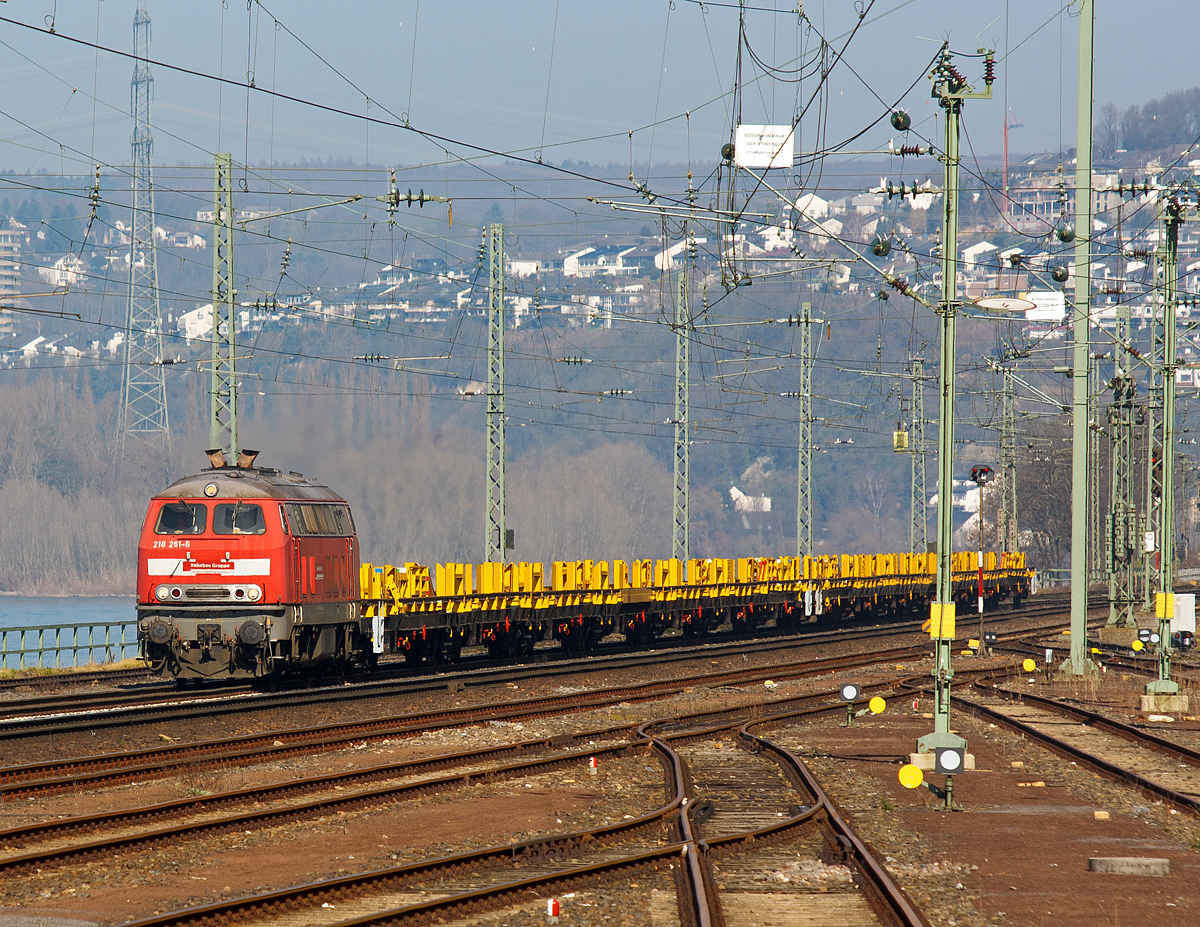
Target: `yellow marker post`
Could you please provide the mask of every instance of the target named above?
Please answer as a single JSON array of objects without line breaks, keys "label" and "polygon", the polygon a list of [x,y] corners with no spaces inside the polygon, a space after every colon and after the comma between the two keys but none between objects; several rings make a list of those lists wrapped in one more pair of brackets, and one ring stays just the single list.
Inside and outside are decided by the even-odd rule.
[{"label": "yellow marker post", "polygon": [[886,701],[882,697],[876,696],[871,698],[868,704],[870,711],[874,714],[882,714],[886,709]]},{"label": "yellow marker post", "polygon": [[900,769],[898,775],[900,784],[907,789],[914,789],[920,787],[924,781],[923,772],[919,767],[913,764],[905,764]]}]

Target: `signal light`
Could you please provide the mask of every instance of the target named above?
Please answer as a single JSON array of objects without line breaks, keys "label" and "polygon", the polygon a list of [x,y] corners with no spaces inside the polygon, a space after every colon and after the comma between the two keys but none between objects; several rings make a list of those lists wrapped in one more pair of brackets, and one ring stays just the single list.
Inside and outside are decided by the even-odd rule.
[{"label": "signal light", "polygon": [[963,771],[965,764],[965,750],[961,748],[950,748],[939,748],[935,750],[935,772],[947,775],[953,775]]},{"label": "signal light", "polygon": [[995,476],[994,472],[989,466],[977,465],[970,472],[970,479],[978,485],[984,485],[993,481]]},{"label": "signal light", "polygon": [[856,684],[849,683],[842,686],[840,692],[840,697],[843,702],[853,702],[858,700],[861,695],[861,687]]}]

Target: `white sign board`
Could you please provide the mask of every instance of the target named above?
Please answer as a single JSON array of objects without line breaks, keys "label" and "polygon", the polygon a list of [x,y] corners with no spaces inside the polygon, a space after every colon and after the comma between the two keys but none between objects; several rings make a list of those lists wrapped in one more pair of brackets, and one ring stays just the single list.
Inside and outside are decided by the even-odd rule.
[{"label": "white sign board", "polygon": [[739,125],[736,130],[734,159],[737,167],[754,168],[780,168],[789,169],[793,166],[794,154],[794,127],[789,125]]},{"label": "white sign board", "polygon": [[1170,623],[1172,633],[1179,631],[1191,631],[1194,635],[1196,628],[1195,604],[1196,597],[1195,593],[1174,594],[1174,614]]},{"label": "white sign board", "polygon": [[1035,308],[1026,311],[1025,317],[1027,321],[1060,322],[1066,318],[1066,301],[1063,291],[1031,291],[1024,294],[1024,298],[1035,304]]}]

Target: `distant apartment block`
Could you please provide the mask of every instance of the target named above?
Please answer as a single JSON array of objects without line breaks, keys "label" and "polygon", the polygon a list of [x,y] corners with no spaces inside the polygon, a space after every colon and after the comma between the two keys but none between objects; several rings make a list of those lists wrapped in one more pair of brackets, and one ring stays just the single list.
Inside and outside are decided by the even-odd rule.
[{"label": "distant apartment block", "polygon": [[[0,225],[0,299],[5,307],[11,299],[19,294],[21,271],[20,255],[23,247],[28,243],[28,228],[14,218],[10,218],[7,223]],[[13,312],[8,308],[0,308],[0,336],[12,336],[14,332]]]}]

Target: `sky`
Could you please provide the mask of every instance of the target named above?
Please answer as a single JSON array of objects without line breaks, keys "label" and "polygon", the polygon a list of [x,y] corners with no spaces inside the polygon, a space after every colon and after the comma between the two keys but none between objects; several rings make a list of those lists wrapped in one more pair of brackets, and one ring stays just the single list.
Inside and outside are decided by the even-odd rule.
[{"label": "sky", "polygon": [[[147,2],[153,26],[155,158],[157,164],[210,164],[214,151],[230,151],[236,163],[266,164],[333,159],[413,166],[492,151],[535,160],[647,165],[713,162],[729,133],[738,36],[736,4],[667,0],[525,0],[519,4],[459,0],[332,3],[307,0]],[[747,0],[746,37],[757,58],[782,70],[825,38],[844,54],[828,72],[828,98],[815,101],[803,117],[800,148],[816,142],[823,123],[825,144],[846,140],[882,118],[901,97],[919,133],[934,135],[937,108],[929,99],[928,67],[943,39],[965,57],[985,45],[997,49],[995,100],[968,103],[963,120],[970,146],[980,156],[1000,153],[1005,105],[1022,126],[1011,131],[1012,152],[1046,151],[1074,145],[1078,19],[1076,6],[1045,0],[806,0],[803,23],[792,0]],[[11,0],[0,6],[0,168],[77,172],[87,163],[120,164],[129,162],[131,59],[112,53],[132,51],[135,0]],[[1122,107],[1200,84],[1200,68],[1190,46],[1200,14],[1193,0],[1158,0],[1153,15],[1134,15],[1128,2],[1096,0],[1096,110],[1109,101]],[[743,53],[742,122],[787,122],[812,99],[818,80],[810,74],[799,84],[765,72]],[[884,118],[847,149],[874,150],[896,134]],[[968,78],[981,85],[982,60],[964,57],[957,64]],[[269,95],[268,89],[327,109]]]}]

